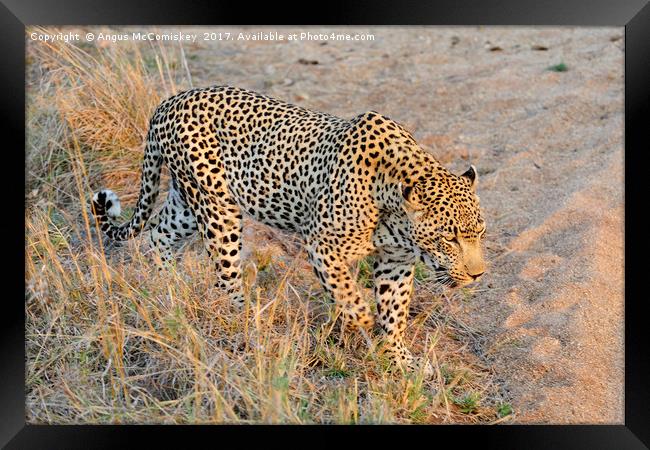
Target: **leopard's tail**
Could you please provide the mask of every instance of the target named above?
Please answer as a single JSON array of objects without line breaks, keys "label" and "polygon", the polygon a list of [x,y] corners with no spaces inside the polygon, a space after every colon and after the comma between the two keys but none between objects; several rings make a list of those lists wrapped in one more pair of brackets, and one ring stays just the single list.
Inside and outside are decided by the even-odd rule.
[{"label": "leopard's tail", "polygon": [[161,154],[159,145],[156,140],[150,127],[147,137],[143,163],[140,193],[134,213],[129,222],[118,226],[111,221],[117,219],[122,211],[117,195],[108,189],[103,189],[93,195],[92,206],[94,216],[104,234],[112,240],[121,241],[137,236],[143,229],[152,212],[159,190],[161,169],[163,160]]}]

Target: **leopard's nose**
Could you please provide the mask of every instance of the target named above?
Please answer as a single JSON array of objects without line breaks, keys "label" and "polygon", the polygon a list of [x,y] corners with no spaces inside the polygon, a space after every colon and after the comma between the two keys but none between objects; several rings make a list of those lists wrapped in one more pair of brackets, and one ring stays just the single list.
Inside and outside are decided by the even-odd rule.
[{"label": "leopard's nose", "polygon": [[471,277],[475,280],[476,280],[482,275],[483,275],[484,272],[481,272],[477,274],[470,274]]}]

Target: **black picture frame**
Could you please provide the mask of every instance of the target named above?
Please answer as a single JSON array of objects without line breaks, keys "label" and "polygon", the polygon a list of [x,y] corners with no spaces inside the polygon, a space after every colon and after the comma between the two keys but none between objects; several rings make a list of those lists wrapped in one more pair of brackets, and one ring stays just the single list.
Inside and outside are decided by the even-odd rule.
[{"label": "black picture frame", "polygon": [[[146,438],[147,447],[170,446],[180,442],[185,447],[198,438],[206,438],[213,446],[265,432],[288,432],[286,437],[296,445],[319,443],[313,437],[302,434],[322,435],[329,445],[338,445],[354,435],[367,442],[384,439],[387,432],[413,446],[422,439],[428,445],[440,445],[440,439],[450,439],[451,444],[466,447],[477,445],[504,448],[607,448],[626,449],[647,448],[650,444],[650,357],[644,343],[649,340],[640,264],[635,264],[644,249],[636,238],[644,221],[638,206],[646,204],[640,197],[645,191],[642,156],[648,148],[648,113],[650,102],[650,6],[646,0],[494,0],[490,1],[450,0],[439,2],[370,0],[351,3],[343,0],[282,6],[274,2],[256,5],[245,2],[228,2],[197,0],[181,2],[129,0],[95,1],[71,0],[48,2],[44,0],[4,0],[0,8],[2,112],[4,168],[1,182],[6,215],[0,220],[5,278],[3,286],[0,368],[0,444],[9,448],[103,448],[124,447]],[[11,294],[19,289],[18,261],[24,261],[24,249],[17,238],[24,223],[24,196],[19,193],[25,174],[17,170],[25,140],[25,25],[117,24],[128,25],[218,25],[242,23],[288,25],[292,24],[311,25],[520,25],[625,26],[625,34],[625,282],[625,425],[517,425],[497,427],[454,426],[333,427],[315,426],[296,427],[268,426],[64,426],[30,425],[25,423],[25,399],[24,304]]]}]

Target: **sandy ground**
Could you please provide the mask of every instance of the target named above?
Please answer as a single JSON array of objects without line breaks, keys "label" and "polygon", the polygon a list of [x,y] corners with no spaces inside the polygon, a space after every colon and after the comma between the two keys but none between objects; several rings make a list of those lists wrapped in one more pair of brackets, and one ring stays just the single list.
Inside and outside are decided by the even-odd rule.
[{"label": "sandy ground", "polygon": [[[457,305],[456,315],[482,336],[473,350],[489,366],[515,410],[517,423],[622,423],[624,386],[623,245],[623,28],[421,27],[331,28],[184,28],[185,32],[249,32],[373,33],[375,41],[201,41],[184,46],[193,85],[229,84],[252,89],[305,106],[348,118],[373,109],[406,125],[420,144],[458,174],[474,163],[480,173],[479,192],[488,223],[486,248],[490,268],[470,300]],[[561,61],[567,65],[564,73],[546,69]]]}]

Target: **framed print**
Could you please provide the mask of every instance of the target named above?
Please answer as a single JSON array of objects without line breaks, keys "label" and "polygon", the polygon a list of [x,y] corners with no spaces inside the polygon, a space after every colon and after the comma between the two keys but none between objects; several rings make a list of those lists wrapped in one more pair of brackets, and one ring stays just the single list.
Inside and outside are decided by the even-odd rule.
[{"label": "framed print", "polygon": [[[8,296],[4,344],[2,444],[10,448],[104,448],[134,436],[171,441],[215,433],[238,439],[241,432],[328,433],[432,437],[529,448],[643,448],[649,444],[645,307],[635,262],[644,165],[636,161],[647,146],[643,115],[648,109],[648,5],[643,2],[507,2],[391,5],[387,2],[323,5],[323,16],[298,16],[299,10],[203,2],[175,4],[65,2],[54,7],[37,1],[3,5],[4,124],[16,142],[7,146],[5,235],[24,231],[24,248],[8,237],[5,254],[24,254],[24,304]],[[23,154],[25,172],[12,169],[14,156]],[[13,217],[22,203],[23,222]]]}]

